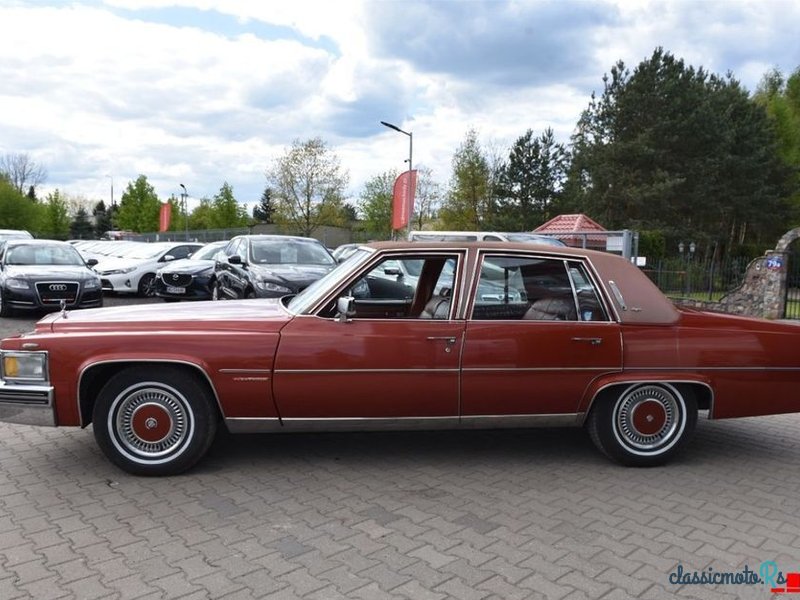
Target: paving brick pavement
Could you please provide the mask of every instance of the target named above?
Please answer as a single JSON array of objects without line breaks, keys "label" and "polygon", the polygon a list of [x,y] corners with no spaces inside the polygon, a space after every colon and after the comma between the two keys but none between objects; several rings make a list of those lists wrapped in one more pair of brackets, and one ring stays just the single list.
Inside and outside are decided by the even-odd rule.
[{"label": "paving brick pavement", "polygon": [[581,430],[421,433],[219,436],[206,460],[188,474],[171,478],[135,478],[116,469],[100,455],[89,430],[47,429],[0,424],[0,600],[23,598],[182,598],[423,599],[602,598],[769,598],[765,586],[673,585],[667,577],[680,564],[686,570],[739,571],[772,559],[785,571],[800,571],[800,415],[701,423],[685,454],[668,467],[645,470],[619,468],[601,457]]}]

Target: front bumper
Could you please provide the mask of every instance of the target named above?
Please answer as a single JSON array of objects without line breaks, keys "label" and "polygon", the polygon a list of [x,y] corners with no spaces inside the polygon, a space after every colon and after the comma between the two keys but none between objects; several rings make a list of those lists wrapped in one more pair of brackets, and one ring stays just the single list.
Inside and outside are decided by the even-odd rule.
[{"label": "front bumper", "polygon": [[[60,301],[56,300],[50,301],[45,301],[34,289],[26,290],[21,290],[5,288],[3,291],[3,301],[11,308],[15,310],[58,310],[60,307]],[[86,290],[80,288],[73,302],[67,302],[66,309],[91,308],[95,308],[102,307],[103,303],[102,291],[100,289]]]},{"label": "front bumper", "polygon": [[121,293],[138,293],[138,287],[140,276],[134,272],[130,273],[105,275],[100,273],[102,291],[106,292]]},{"label": "front bumper", "polygon": [[57,422],[54,404],[54,388],[46,384],[12,384],[0,382],[0,421],[10,423],[43,426],[56,426]]}]

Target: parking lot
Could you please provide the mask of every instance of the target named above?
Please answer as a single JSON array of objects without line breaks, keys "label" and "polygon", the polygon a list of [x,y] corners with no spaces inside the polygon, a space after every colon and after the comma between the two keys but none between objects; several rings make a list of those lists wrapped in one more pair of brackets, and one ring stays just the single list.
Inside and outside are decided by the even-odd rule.
[{"label": "parking lot", "polygon": [[[582,430],[558,429],[523,431],[219,436],[206,459],[184,476],[157,479],[132,477],[110,465],[95,446],[91,430],[47,429],[0,424],[0,598],[409,598],[769,598],[781,583],[773,571],[800,572],[800,414],[714,422],[702,419],[686,452],[668,467],[642,470],[618,467],[601,457]],[[0,319],[2,335],[30,329],[32,318]],[[735,575],[750,571],[774,583],[737,584]],[[725,582],[683,583],[694,574],[726,575]],[[135,301],[112,297],[106,305]]]}]

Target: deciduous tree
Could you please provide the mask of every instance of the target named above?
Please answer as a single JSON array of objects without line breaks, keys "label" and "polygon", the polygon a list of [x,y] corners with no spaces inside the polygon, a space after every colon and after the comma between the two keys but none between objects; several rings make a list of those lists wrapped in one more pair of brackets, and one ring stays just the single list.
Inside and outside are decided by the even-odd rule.
[{"label": "deciduous tree", "polygon": [[46,180],[47,174],[46,169],[36,163],[27,153],[10,153],[0,157],[0,172],[6,174],[11,185],[21,194],[27,193],[29,197],[35,200],[35,188],[41,184]]},{"label": "deciduous tree", "polygon": [[267,179],[274,192],[274,198],[276,202],[275,221],[281,225],[288,231],[309,237],[319,225],[334,225],[341,221],[341,205],[349,177],[347,172],[342,169],[339,159],[321,138],[314,138],[303,142],[295,140],[293,144],[267,171]]},{"label": "deciduous tree", "polygon": [[160,201],[153,187],[148,181],[146,175],[141,175],[133,182],[129,182],[120,200],[118,213],[114,219],[118,229],[139,232],[152,232],[158,230],[160,209]]}]

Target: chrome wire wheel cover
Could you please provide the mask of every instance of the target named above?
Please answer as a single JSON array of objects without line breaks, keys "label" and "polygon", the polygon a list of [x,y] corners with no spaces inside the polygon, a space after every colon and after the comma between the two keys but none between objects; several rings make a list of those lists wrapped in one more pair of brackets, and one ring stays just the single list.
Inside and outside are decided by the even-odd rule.
[{"label": "chrome wire wheel cover", "polygon": [[175,389],[160,383],[141,383],[124,390],[114,401],[108,417],[108,424],[114,446],[131,460],[141,463],[156,464],[173,460],[185,450],[191,440],[194,429],[194,418],[184,397]]},{"label": "chrome wire wheel cover", "polygon": [[638,455],[655,455],[666,451],[679,440],[686,423],[686,409],[680,394],[670,386],[654,385],[646,385],[628,390],[619,399],[614,407],[613,432],[619,443],[626,447],[628,451]]}]

